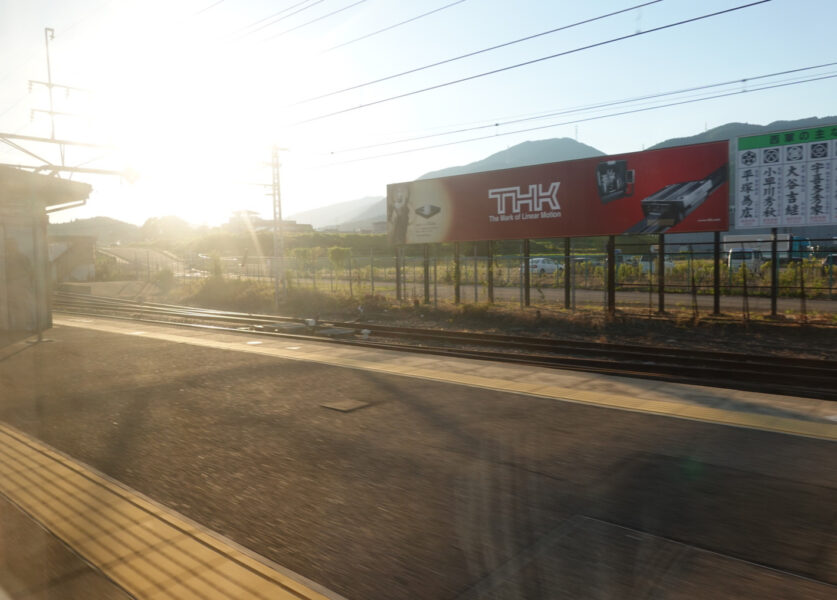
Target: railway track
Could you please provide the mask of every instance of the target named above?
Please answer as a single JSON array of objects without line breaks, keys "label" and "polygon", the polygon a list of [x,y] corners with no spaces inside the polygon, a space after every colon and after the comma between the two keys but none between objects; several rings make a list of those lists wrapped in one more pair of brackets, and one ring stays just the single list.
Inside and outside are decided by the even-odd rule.
[{"label": "railway track", "polygon": [[315,338],[341,344],[497,361],[703,385],[833,400],[837,400],[837,361],[593,342],[387,326],[369,323],[332,321],[319,323],[314,320],[231,312],[157,303],[146,303],[60,292],[54,296],[54,309],[65,313],[146,321],[191,327],[201,327],[250,332],[263,335]]}]

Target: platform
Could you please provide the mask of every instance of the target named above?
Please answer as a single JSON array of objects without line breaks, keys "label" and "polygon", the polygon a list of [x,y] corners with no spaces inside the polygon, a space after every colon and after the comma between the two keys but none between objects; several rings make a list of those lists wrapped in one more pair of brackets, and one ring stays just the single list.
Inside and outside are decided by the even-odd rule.
[{"label": "platform", "polygon": [[41,588],[88,578],[109,589],[112,598],[212,598],[525,598],[629,597],[638,589],[659,598],[686,598],[697,589],[721,595],[737,574],[747,575],[735,584],[745,597],[769,597],[764,590],[779,590],[788,598],[829,598],[837,588],[837,491],[833,487],[836,407],[830,402],[541,368],[345,346],[332,343],[94,318],[58,316],[43,345],[15,339],[0,350],[0,421],[0,496],[75,556],[66,582],[53,572],[41,580]]}]

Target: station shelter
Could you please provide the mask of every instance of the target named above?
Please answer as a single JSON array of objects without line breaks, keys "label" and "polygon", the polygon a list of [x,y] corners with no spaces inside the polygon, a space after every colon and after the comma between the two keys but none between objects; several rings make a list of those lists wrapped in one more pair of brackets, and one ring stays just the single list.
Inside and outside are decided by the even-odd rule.
[{"label": "station shelter", "polygon": [[92,189],[91,185],[0,165],[0,331],[41,332],[51,326],[51,284],[49,254],[47,240],[48,212],[57,208],[82,203],[87,199]]}]

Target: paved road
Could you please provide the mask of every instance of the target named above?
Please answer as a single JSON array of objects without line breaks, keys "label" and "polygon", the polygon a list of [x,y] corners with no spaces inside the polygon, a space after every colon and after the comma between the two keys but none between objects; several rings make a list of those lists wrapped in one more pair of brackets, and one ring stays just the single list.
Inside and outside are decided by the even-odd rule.
[{"label": "paved road", "polygon": [[[151,339],[60,327],[49,333],[54,342],[28,347],[0,359],[0,418],[281,564],[352,599],[563,598],[692,598],[696,597],[833,598],[837,579],[837,467],[833,442],[568,403],[536,397]],[[370,405],[350,413],[322,408],[322,402],[361,401]],[[588,388],[608,391],[607,379],[591,376]]]}]

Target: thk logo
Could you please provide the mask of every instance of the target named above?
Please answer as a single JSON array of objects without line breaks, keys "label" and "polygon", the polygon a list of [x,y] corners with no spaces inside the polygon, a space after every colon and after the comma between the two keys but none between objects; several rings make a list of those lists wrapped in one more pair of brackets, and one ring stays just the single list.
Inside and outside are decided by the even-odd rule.
[{"label": "thk logo", "polygon": [[497,200],[497,214],[501,215],[506,214],[509,207],[512,214],[522,213],[525,206],[528,212],[539,212],[545,209],[545,204],[551,211],[557,211],[561,209],[557,196],[560,182],[552,182],[546,189],[544,184],[533,184],[529,185],[528,193],[523,193],[520,187],[495,188],[488,191],[489,198]]}]

